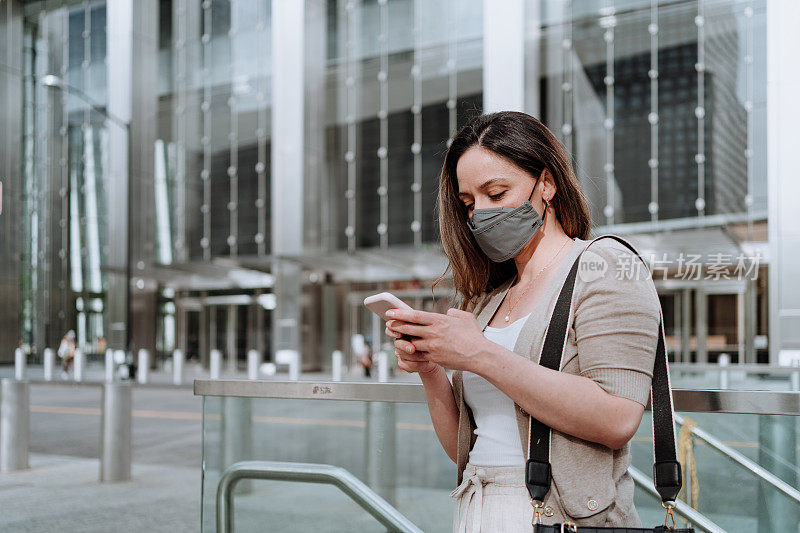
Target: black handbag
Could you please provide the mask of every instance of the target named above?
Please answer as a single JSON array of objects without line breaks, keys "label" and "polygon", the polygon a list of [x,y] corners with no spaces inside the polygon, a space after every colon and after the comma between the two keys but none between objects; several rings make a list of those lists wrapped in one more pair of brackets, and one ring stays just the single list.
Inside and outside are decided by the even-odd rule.
[{"label": "black handbag", "polygon": [[[529,455],[526,465],[526,483],[534,510],[533,523],[533,533],[556,533],[569,532],[592,533],[652,532],[695,533],[693,528],[676,529],[673,511],[676,497],[682,486],[681,465],[677,460],[672,401],[669,379],[662,317],[659,323],[658,340],[651,389],[651,399],[654,439],[654,457],[653,474],[656,488],[662,499],[662,506],[667,510],[665,524],[650,528],[579,526],[571,522],[548,525],[541,524],[541,508],[551,485],[550,442],[550,427],[531,416]],[[581,253],[573,264],[556,302],[547,331],[539,364],[559,372],[566,336],[572,296]],[[593,240],[589,244],[603,238],[613,238],[627,247],[641,259],[637,251],[626,241],[614,235],[604,235]]]}]

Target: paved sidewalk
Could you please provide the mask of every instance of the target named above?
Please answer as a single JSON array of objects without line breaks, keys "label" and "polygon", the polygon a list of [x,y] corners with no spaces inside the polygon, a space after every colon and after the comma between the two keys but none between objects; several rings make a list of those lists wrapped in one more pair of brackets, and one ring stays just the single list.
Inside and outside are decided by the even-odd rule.
[{"label": "paved sidewalk", "polygon": [[134,463],[132,467],[132,481],[117,483],[99,483],[99,460],[55,455],[31,454],[29,470],[0,474],[0,500],[2,504],[0,515],[0,531],[7,532],[123,532],[140,531],[155,532],[199,531],[200,517],[200,468]]}]

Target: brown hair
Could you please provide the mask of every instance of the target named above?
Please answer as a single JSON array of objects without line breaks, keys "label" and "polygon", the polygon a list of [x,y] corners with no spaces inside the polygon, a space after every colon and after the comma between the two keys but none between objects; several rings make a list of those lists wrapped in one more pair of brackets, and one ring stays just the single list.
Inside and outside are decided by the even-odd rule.
[{"label": "brown hair", "polygon": [[471,311],[481,295],[498,287],[517,272],[513,258],[501,263],[492,262],[477,244],[467,225],[468,219],[467,209],[458,196],[458,185],[456,171],[458,160],[469,148],[478,145],[502,157],[529,173],[535,180],[546,168],[554,181],[557,192],[550,203],[565,233],[572,238],[589,239],[591,218],[587,203],[566,151],[550,130],[536,118],[521,112],[503,111],[474,117],[459,130],[447,151],[440,177],[437,206],[440,233],[444,251],[449,260],[446,270],[432,285],[439,283],[451,268],[456,295],[453,301],[460,299],[459,309]]}]

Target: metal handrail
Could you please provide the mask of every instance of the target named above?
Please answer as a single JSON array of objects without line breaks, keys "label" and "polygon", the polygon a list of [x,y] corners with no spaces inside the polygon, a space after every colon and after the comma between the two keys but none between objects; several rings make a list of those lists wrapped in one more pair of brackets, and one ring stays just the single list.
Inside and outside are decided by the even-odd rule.
[{"label": "metal handrail", "polygon": [[[310,399],[419,403],[427,402],[422,383],[397,383],[310,381],[243,380],[225,379],[221,380],[194,380],[194,394],[204,396],[230,396],[258,398]],[[717,413],[800,416],[800,392],[778,391],[749,391],[706,389],[684,389],[672,388],[674,411],[679,412],[712,412]],[[646,409],[650,409],[649,400]]]},{"label": "metal handrail", "polygon": [[216,507],[217,532],[222,533],[233,533],[233,489],[236,483],[243,479],[259,479],[328,484],[335,485],[391,531],[414,533],[423,532],[385,500],[347,470],[343,468],[326,464],[261,461],[243,461],[232,464],[224,471],[218,483]]},{"label": "metal handrail", "polygon": [[[798,503],[800,503],[800,492],[796,489],[750,459],[728,446],[705,431],[696,427],[692,427],[690,431],[692,435],[703,441],[729,459],[745,469],[745,470],[759,478]],[[683,417],[678,414],[674,414],[676,424],[683,425],[684,421]]]},{"label": "metal handrail", "polygon": [[[675,512],[680,516],[685,518],[699,530],[709,533],[727,533],[725,530],[686,503],[680,500],[675,500]],[[639,470],[633,466],[629,466],[628,470],[636,486],[640,487],[651,496],[660,502],[662,498],[657,491],[652,480]]]}]

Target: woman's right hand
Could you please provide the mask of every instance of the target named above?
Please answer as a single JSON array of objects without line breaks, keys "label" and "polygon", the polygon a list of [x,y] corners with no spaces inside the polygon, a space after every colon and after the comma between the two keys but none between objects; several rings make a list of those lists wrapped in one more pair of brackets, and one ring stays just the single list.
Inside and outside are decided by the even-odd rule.
[{"label": "woman's right hand", "polygon": [[413,345],[407,341],[401,339],[402,334],[391,329],[387,323],[385,333],[389,336],[395,339],[395,354],[398,360],[398,368],[410,373],[418,373],[421,378],[434,374],[441,366],[429,360],[422,352],[414,351],[414,353],[410,353],[405,349],[411,345],[413,351]]}]

